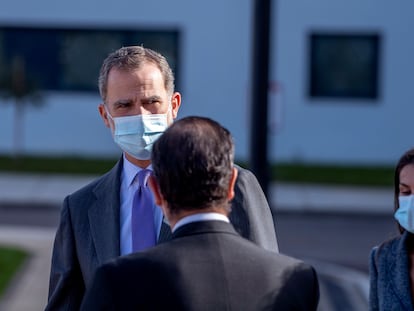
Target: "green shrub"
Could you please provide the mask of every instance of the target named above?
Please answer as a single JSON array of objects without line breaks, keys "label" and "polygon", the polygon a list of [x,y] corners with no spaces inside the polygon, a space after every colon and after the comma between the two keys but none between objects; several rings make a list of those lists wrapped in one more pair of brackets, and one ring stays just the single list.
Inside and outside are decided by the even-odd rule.
[{"label": "green shrub", "polygon": [[0,246],[0,297],[4,292],[12,278],[18,270],[22,265],[28,255],[25,251],[18,249],[7,247]]}]

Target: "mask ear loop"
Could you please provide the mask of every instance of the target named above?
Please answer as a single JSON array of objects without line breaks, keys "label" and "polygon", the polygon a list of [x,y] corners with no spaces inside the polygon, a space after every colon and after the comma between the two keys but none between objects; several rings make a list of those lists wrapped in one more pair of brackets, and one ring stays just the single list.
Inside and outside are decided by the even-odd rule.
[{"label": "mask ear loop", "polygon": [[106,113],[113,122],[114,120],[110,113],[109,112],[107,107],[105,103],[104,106],[104,108]]},{"label": "mask ear loop", "polygon": [[[111,114],[109,112],[107,107],[105,103],[104,104],[104,108],[107,115],[108,121],[109,123],[112,136],[114,137],[115,133],[116,126],[115,121]],[[109,120],[110,118],[112,121],[112,125],[111,122]]]},{"label": "mask ear loop", "polygon": [[173,96],[171,96],[171,98],[169,102],[168,108],[166,114],[168,119],[168,115],[171,114],[171,116],[172,120],[176,119],[173,117],[172,108],[172,104]]}]

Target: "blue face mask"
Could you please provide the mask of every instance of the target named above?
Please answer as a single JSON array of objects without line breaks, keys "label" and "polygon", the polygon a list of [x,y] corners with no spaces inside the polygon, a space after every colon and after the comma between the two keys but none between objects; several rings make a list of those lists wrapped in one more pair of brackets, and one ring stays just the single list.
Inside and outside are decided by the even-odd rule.
[{"label": "blue face mask", "polygon": [[113,120],[114,124],[113,137],[116,144],[118,144],[121,149],[135,158],[141,160],[146,160],[150,159],[151,155],[152,144],[157,140],[168,127],[167,114],[159,114],[137,115],[121,117],[113,117],[107,112],[108,116]]},{"label": "blue face mask", "polygon": [[414,195],[410,195],[408,196],[399,196],[399,207],[395,213],[394,215],[395,219],[399,222],[400,226],[404,228],[406,230],[412,233],[414,233]]}]

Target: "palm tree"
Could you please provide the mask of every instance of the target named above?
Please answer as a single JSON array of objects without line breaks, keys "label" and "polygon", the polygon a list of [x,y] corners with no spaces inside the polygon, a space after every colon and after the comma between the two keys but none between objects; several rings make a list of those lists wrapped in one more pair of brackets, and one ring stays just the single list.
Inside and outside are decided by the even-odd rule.
[{"label": "palm tree", "polygon": [[11,99],[14,105],[13,128],[13,137],[12,156],[16,161],[21,156],[24,139],[23,126],[25,106],[29,104],[36,106],[39,106],[43,104],[42,98],[32,79],[29,79],[26,71],[24,58],[16,55],[13,58],[11,65],[8,70],[6,70],[0,82],[0,93],[3,98],[7,99]]}]

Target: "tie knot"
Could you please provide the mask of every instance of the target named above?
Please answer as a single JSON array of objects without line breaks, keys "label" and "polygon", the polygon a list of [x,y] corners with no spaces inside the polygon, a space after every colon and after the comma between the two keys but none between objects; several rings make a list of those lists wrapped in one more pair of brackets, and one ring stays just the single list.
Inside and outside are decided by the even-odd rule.
[{"label": "tie knot", "polygon": [[144,169],[139,172],[138,171],[137,177],[139,185],[140,186],[146,186],[149,175],[150,177],[151,171],[147,169]]}]

